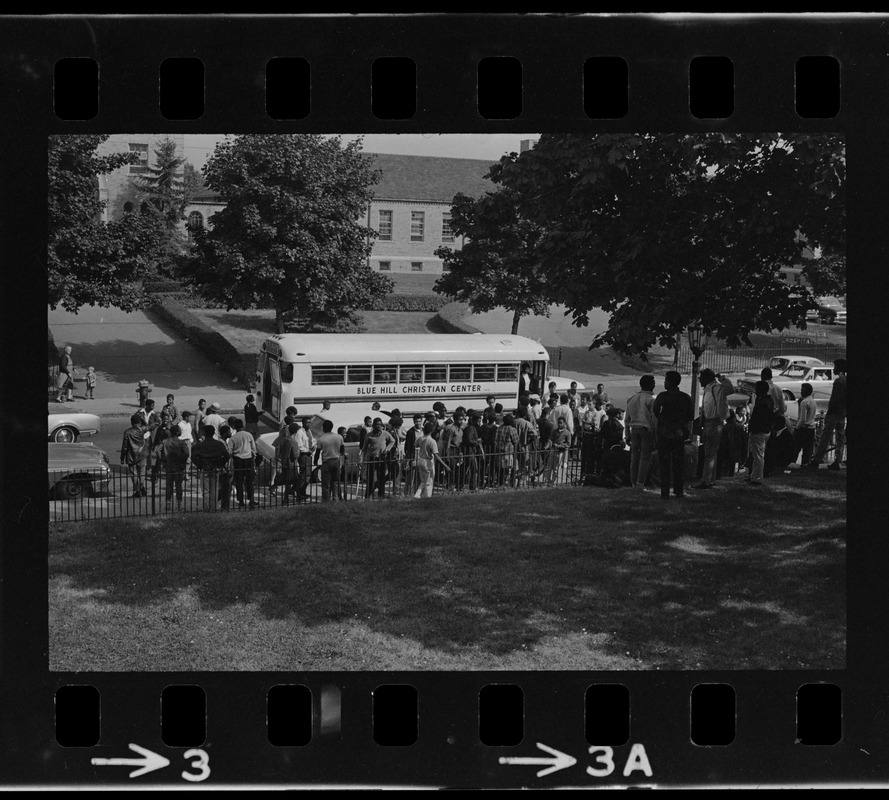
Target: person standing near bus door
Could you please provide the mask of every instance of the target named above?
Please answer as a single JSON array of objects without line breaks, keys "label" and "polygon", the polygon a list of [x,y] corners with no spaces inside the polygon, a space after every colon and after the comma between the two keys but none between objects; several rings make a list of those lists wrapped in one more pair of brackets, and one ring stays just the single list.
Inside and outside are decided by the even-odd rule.
[{"label": "person standing near bus door", "polygon": [[298,450],[298,458],[300,474],[299,481],[298,498],[300,502],[309,502],[308,487],[311,479],[312,465],[312,460],[315,449],[315,439],[310,427],[311,417],[305,416],[302,420],[302,427],[297,431],[295,439]]},{"label": "person standing near bus door", "polygon": [[344,441],[341,435],[333,432],[334,425],[332,420],[327,419],[322,422],[323,433],[318,437],[317,444],[321,459],[322,502],[328,502],[337,501],[340,491],[339,482],[341,453],[344,446]]},{"label": "person standing near bus door", "polygon": [[417,440],[416,448],[419,479],[419,486],[414,495],[415,498],[432,497],[435,477],[435,464],[436,460],[448,472],[449,468],[439,455],[437,442],[432,435],[437,423],[429,421],[424,424],[422,436]]},{"label": "person standing near bus door", "polygon": [[374,489],[376,488],[381,499],[385,497],[385,485],[389,451],[395,447],[396,442],[389,432],[384,430],[382,419],[378,417],[373,419],[372,430],[366,437],[360,452],[361,461],[367,465],[367,483],[365,497],[369,499],[373,496]]}]

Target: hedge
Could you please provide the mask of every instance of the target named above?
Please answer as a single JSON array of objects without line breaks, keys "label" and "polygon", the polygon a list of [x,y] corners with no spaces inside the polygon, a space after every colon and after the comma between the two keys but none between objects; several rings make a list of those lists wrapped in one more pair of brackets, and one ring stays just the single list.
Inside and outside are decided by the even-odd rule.
[{"label": "hedge", "polygon": [[238,351],[220,334],[194,315],[180,302],[168,295],[156,295],[150,309],[167,322],[179,332],[186,341],[192,344],[219,367],[229,368],[235,370],[235,377],[247,387],[255,381],[256,354],[243,354]]},{"label": "hedge", "polygon": [[453,302],[445,305],[439,310],[433,322],[433,326],[445,332],[452,333],[466,333],[473,334],[481,331],[462,320],[469,312],[469,308],[468,304],[459,302]]},{"label": "hedge", "polygon": [[411,295],[407,294],[391,294],[376,300],[370,305],[370,310],[402,312],[436,312],[449,303],[448,299],[440,295],[427,293]]}]

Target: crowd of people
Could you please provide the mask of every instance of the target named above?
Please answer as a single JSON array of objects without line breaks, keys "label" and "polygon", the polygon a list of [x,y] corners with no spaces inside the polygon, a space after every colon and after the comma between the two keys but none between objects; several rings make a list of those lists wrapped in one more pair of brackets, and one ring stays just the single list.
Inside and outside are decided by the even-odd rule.
[{"label": "crowd of people", "polygon": [[132,499],[148,496],[147,482],[156,483],[164,477],[165,511],[172,512],[174,497],[177,510],[183,510],[184,483],[194,473],[200,479],[203,510],[229,509],[233,486],[238,507],[256,508],[255,491],[256,468],[260,460],[257,448],[259,414],[253,395],[247,395],[243,417],[231,416],[226,419],[220,413],[220,404],[201,399],[195,412],[177,409],[174,395],[168,393],[165,405],[157,410],[156,402],[145,394],[140,401],[140,409],[130,417],[130,427],[124,431],[119,460],[125,466],[132,485]]},{"label": "crowd of people", "polygon": [[[547,392],[522,392],[514,408],[506,408],[491,394],[482,409],[456,407],[451,413],[440,400],[427,411],[404,418],[397,408],[385,412],[376,404],[361,426],[334,429],[329,402],[310,416],[300,416],[297,407],[288,407],[274,442],[274,457],[268,467],[270,490],[283,504],[309,502],[311,483],[320,481],[322,502],[341,500],[353,495],[362,482],[365,498],[399,494],[429,497],[435,488],[458,491],[545,484],[588,483],[646,491],[646,484],[659,483],[661,497],[684,497],[687,481],[695,490],[711,489],[719,478],[744,473],[746,482],[758,487],[776,466],[801,457],[808,470],[821,464],[830,441],[836,441],[831,469],[839,469],[845,453],[845,360],[838,359],[834,366],[836,376],[820,442],[815,449],[817,411],[810,383],[802,386],[796,425],[790,428],[783,394],[765,368],[749,403],[730,409],[727,398],[734,391],[729,380],[707,368],[701,371],[702,402],[697,422],[691,396],[680,389],[682,376],[673,370],[664,374],[663,390],[655,395],[656,377],[644,374],[624,410],[612,404],[602,383],[594,393],[579,393],[575,384],[561,395],[550,382]],[[200,400],[196,412],[179,411],[171,394],[159,410],[147,395],[124,435],[120,456],[130,475],[134,498],[147,496],[146,483],[165,477],[165,510],[182,509],[183,483],[193,471],[200,479],[203,509],[229,508],[233,493],[239,507],[256,508],[256,472],[263,460],[256,447],[260,419],[253,395],[247,395],[243,416],[222,417],[219,404]],[[348,443],[357,444],[357,462],[346,457]],[[699,452],[692,444],[700,436]]]}]

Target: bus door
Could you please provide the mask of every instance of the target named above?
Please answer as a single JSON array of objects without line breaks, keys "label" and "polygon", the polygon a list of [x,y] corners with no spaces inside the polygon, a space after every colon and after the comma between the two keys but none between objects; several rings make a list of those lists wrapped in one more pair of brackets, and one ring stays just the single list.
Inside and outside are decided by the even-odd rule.
[{"label": "bus door", "polygon": [[266,368],[263,373],[263,397],[262,406],[263,410],[271,415],[276,422],[280,422],[280,410],[282,390],[280,372],[280,366],[279,361],[270,355],[267,359]]},{"label": "bus door", "polygon": [[531,373],[538,388],[538,392],[542,398],[546,389],[547,371],[548,362],[541,360],[531,362]]}]

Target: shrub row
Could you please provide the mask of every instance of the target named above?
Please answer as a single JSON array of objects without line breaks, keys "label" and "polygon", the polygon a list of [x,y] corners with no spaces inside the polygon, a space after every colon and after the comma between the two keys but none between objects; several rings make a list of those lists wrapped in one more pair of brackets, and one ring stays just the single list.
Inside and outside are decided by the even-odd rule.
[{"label": "shrub row", "polygon": [[438,310],[435,320],[435,327],[442,330],[442,332],[457,333],[480,333],[479,329],[475,328],[462,320],[469,312],[468,304],[459,302],[453,302],[445,305]]},{"label": "shrub row", "polygon": [[400,312],[436,312],[449,303],[447,298],[440,295],[426,293],[428,294],[391,294],[376,300],[371,306],[370,310]]},{"label": "shrub row", "polygon": [[246,386],[252,384],[255,378],[256,354],[243,354],[237,351],[222,335],[215,331],[194,315],[181,303],[169,295],[158,295],[153,298],[152,310],[177,330],[184,340],[192,344],[218,366],[234,370],[236,378]]}]

